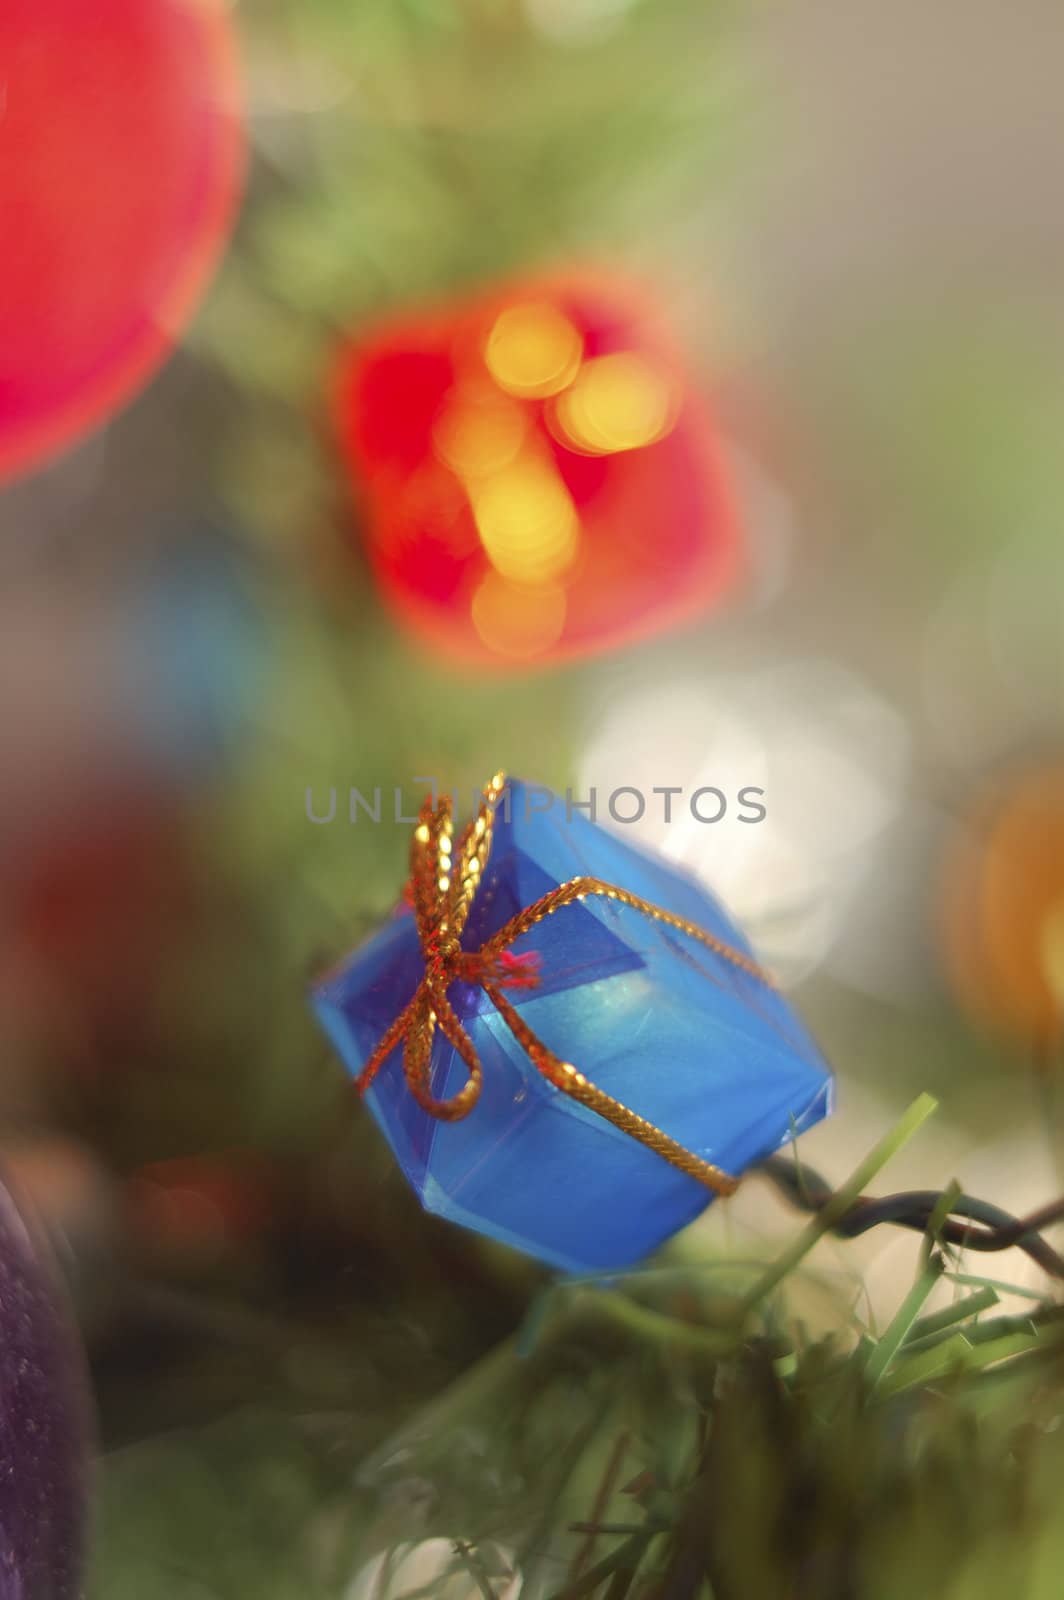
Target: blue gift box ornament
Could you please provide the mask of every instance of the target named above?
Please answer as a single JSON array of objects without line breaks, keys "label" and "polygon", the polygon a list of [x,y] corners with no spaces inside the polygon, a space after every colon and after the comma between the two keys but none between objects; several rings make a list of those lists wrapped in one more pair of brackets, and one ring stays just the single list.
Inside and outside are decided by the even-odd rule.
[{"label": "blue gift box ornament", "polygon": [[357,1081],[388,1143],[426,1208],[568,1272],[620,1269],[638,1262],[735,1184],[742,1173],[830,1110],[832,1075],[806,1032],[719,904],[695,883],[563,806],[498,775],[486,789],[478,816],[456,835],[448,797],[424,803],[413,838],[407,900],[390,923],[328,974],[312,991],[316,1013]]}]

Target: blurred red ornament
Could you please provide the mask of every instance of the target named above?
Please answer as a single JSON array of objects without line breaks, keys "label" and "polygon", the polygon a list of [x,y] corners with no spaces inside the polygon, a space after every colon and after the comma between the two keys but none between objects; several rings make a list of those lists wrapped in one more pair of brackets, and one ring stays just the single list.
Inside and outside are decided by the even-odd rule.
[{"label": "blurred red ornament", "polygon": [[242,154],[234,49],[219,0],[6,0],[0,8],[0,61],[2,65],[0,200],[4,244],[0,259],[0,477],[38,462],[112,413],[166,356],[195,304],[227,232],[239,183]]},{"label": "blurred red ornament", "polygon": [[123,1039],[136,1038],[150,1018],[170,956],[194,925],[197,901],[186,827],[177,810],[130,797],[114,813],[84,815],[24,852],[20,862],[7,864],[4,886],[10,918],[9,931],[0,935],[0,987],[17,999],[39,1029],[75,1034],[85,1065],[102,1058]]},{"label": "blurred red ornament", "polygon": [[608,649],[694,617],[720,595],[735,572],[738,538],[734,509],[712,424],[686,379],[678,355],[645,301],[608,279],[572,278],[521,283],[388,324],[344,352],[336,405],[344,455],[364,501],[369,557],[384,594],[401,617],[435,645],[470,662],[546,663]]},{"label": "blurred red ornament", "polygon": [[250,1152],[230,1151],[161,1161],[140,1168],[129,1181],[126,1192],[125,1215],[129,1241],[138,1253],[155,1260],[161,1256],[201,1263],[217,1260],[261,1236],[273,1218],[281,1182],[266,1160]]}]

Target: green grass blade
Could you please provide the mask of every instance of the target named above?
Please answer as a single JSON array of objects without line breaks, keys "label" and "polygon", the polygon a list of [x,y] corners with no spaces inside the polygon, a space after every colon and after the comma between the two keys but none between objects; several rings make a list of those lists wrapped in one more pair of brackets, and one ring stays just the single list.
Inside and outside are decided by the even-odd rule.
[{"label": "green grass blade", "polygon": [[823,1235],[831,1230],[858,1198],[868,1184],[903,1147],[937,1108],[937,1102],[929,1094],[923,1094],[915,1100],[895,1126],[868,1154],[817,1215],[760,1278],[740,1304],[743,1319],[799,1264]]},{"label": "green grass blade", "polygon": [[1048,1296],[1043,1292],[1001,1280],[968,1273],[949,1271],[944,1275],[948,1281],[964,1286],[986,1286],[995,1290],[999,1295],[1010,1295],[1047,1304]]},{"label": "green grass blade", "polygon": [[[984,1284],[980,1289],[944,1308],[919,1319],[913,1324],[903,1343],[907,1353],[913,1353],[958,1324],[973,1319],[986,1310],[1000,1303],[1000,1298],[995,1288],[989,1284]],[[942,1274],[948,1279],[950,1274]]]},{"label": "green grass blade", "polygon": [[865,1368],[866,1379],[873,1392],[883,1379],[930,1294],[942,1276],[943,1264],[941,1257],[936,1254],[930,1258],[867,1360]]},{"label": "green grass blade", "polygon": [[1026,1332],[1012,1332],[975,1346],[962,1333],[958,1333],[943,1343],[900,1364],[887,1376],[880,1388],[880,1394],[892,1395],[907,1389],[948,1375],[969,1376],[1036,1349],[1040,1342],[1040,1333],[1033,1330]]}]

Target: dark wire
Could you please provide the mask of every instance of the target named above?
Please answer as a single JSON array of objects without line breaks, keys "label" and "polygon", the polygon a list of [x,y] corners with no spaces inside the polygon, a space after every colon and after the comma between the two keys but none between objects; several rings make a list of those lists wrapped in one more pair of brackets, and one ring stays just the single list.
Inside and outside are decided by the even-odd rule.
[{"label": "dark wire", "polygon": [[[1021,1219],[996,1206],[964,1194],[948,1196],[948,1209],[936,1229],[936,1238],[964,1249],[991,1252],[1019,1247],[1050,1276],[1064,1281],[1064,1259],[1041,1236],[1041,1229],[1064,1219],[1064,1197]],[[881,1224],[886,1223],[924,1233],[939,1207],[947,1198],[944,1191],[916,1190],[877,1197],[860,1196],[831,1229],[836,1236],[854,1238]],[[757,1168],[798,1209],[816,1216],[833,1196],[833,1189],[819,1173],[790,1156],[772,1156]]]}]

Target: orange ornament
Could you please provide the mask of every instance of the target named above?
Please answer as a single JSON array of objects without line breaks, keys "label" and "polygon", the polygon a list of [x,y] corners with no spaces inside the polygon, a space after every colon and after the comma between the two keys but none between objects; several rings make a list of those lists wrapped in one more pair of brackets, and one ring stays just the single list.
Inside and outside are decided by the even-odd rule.
[{"label": "orange ornament", "polygon": [[1064,766],[1033,768],[1014,778],[977,807],[971,826],[947,863],[943,899],[943,919],[948,966],[962,1003],[978,1020],[1009,1033],[1044,1055],[1058,1048],[1064,1035]]},{"label": "orange ornament", "polygon": [[343,353],[335,404],[342,450],[363,501],[368,556],[384,594],[399,616],[436,647],[470,663],[523,665],[558,661],[609,649],[695,617],[722,593],[737,568],[738,527],[714,429],[657,317],[643,300],[608,279],[533,280],[392,322]]}]

